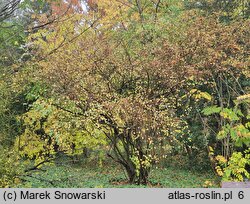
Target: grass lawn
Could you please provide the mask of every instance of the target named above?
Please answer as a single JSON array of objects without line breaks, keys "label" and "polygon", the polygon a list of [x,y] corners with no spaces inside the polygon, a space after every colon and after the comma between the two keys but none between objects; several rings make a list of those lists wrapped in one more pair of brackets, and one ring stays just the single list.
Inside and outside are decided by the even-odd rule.
[{"label": "grass lawn", "polygon": [[139,187],[143,188],[147,187],[166,188],[193,188],[204,187],[205,181],[210,183],[209,187],[219,187],[218,182],[218,178],[211,172],[205,172],[193,171],[185,169],[170,167],[162,168],[158,168],[152,169],[150,176],[150,184],[147,186],[142,186],[132,185],[127,183],[125,174],[121,168],[116,167],[113,165],[106,165],[102,167],[93,167],[87,166],[83,164],[78,164],[78,165],[70,163],[66,165],[64,161],[64,165],[60,164],[56,164],[42,168],[44,169],[42,170],[30,172],[28,176],[23,177],[24,181],[16,187],[49,188],[128,188]]}]

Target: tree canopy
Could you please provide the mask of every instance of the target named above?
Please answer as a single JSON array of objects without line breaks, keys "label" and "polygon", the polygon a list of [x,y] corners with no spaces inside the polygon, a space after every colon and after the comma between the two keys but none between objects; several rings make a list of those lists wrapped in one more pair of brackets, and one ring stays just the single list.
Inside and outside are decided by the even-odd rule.
[{"label": "tree canopy", "polygon": [[[144,0],[121,0],[55,1],[51,0],[25,1],[14,0],[0,4],[0,122],[2,129],[0,136],[0,156],[8,153],[9,157],[0,160],[4,164],[0,169],[0,187],[15,185],[30,171],[41,168],[54,162],[60,153],[71,156],[87,157],[85,152],[100,151],[99,157],[112,160],[124,169],[130,183],[145,185],[149,183],[150,173],[154,168],[178,157],[186,155],[190,164],[207,169],[211,168],[224,180],[233,180],[242,181],[249,178],[250,113],[249,105],[250,27],[249,12],[250,5],[248,1],[212,1]],[[13,163],[18,167],[9,171]]]}]

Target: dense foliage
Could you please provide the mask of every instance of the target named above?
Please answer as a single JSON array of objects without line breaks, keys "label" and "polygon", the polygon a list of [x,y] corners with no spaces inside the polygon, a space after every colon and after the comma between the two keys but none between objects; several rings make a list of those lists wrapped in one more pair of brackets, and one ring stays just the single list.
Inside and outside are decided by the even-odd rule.
[{"label": "dense foliage", "polygon": [[[224,180],[242,181],[250,178],[250,94],[250,68],[250,29],[250,6],[248,1],[230,1],[204,0],[200,1],[156,0],[114,0],[60,1],[48,0],[32,1],[26,0],[0,4],[0,154],[0,180],[0,187],[22,185],[32,171],[41,169],[49,165],[55,165],[60,155],[69,156],[75,163],[79,158],[86,159],[85,165],[95,162],[100,166],[106,165],[107,169],[110,164],[103,161],[112,160],[125,171],[128,181],[132,184],[149,184],[150,173],[156,168],[170,166],[178,161],[182,165],[201,171],[213,171]],[[206,188],[211,184],[207,181]]]}]

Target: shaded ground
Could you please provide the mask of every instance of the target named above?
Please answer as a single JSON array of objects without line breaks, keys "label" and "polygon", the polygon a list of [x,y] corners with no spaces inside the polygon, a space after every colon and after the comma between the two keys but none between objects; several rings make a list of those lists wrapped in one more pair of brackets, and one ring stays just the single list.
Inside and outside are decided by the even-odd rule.
[{"label": "shaded ground", "polygon": [[167,188],[187,188],[210,187],[219,187],[216,176],[211,172],[206,172],[192,171],[184,169],[170,167],[158,169],[152,169],[150,176],[150,184],[147,186],[142,186],[132,185],[127,183],[125,174],[122,169],[118,168],[113,165],[106,165],[103,167],[92,167],[81,164],[76,165],[76,164],[69,163],[67,164],[59,164],[48,166],[42,170],[34,171],[28,175],[30,176],[23,177],[24,182],[17,187],[48,188],[52,187],[61,188],[123,188],[130,187],[128,188],[139,187],[154,187],[158,188],[162,187]]}]

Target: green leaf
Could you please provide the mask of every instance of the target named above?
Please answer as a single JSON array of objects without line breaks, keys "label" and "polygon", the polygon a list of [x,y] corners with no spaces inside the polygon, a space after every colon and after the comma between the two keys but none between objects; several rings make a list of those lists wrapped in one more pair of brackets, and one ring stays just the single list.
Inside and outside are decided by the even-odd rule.
[{"label": "green leaf", "polygon": [[233,140],[235,140],[237,137],[237,133],[235,129],[230,129],[230,134]]},{"label": "green leaf", "polygon": [[218,132],[217,136],[217,140],[218,138],[219,140],[223,139],[227,136],[228,132],[227,130],[223,129],[222,130]]},{"label": "green leaf", "polygon": [[226,178],[229,178],[231,174],[232,171],[230,169],[226,169],[225,172]]},{"label": "green leaf", "polygon": [[211,115],[215,113],[219,113],[222,109],[221,107],[215,106],[210,106],[205,108],[202,110],[202,113],[207,116]]},{"label": "green leaf", "polygon": [[232,110],[227,108],[224,108],[220,113],[220,114],[223,118],[228,119],[231,121],[238,121],[239,119],[239,118],[236,113]]}]

